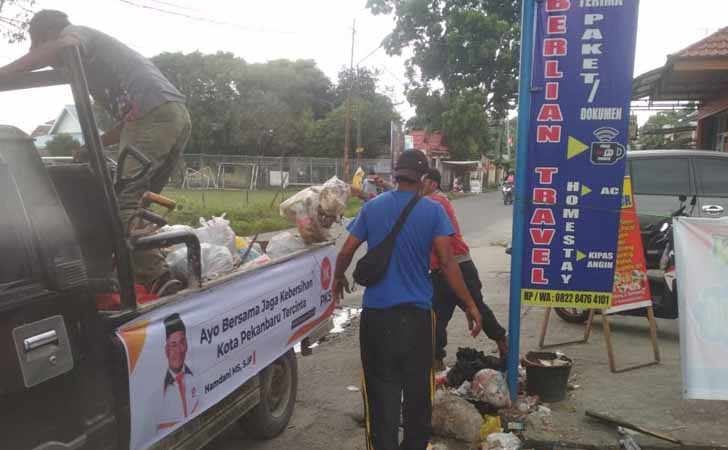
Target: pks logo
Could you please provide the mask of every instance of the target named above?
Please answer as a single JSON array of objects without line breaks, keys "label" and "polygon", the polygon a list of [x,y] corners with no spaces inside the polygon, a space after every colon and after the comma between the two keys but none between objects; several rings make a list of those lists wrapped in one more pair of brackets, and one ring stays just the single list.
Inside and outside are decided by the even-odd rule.
[{"label": "pks logo", "polygon": [[321,284],[323,290],[328,290],[331,284],[332,276],[332,270],[331,263],[328,257],[325,257],[321,264]]}]

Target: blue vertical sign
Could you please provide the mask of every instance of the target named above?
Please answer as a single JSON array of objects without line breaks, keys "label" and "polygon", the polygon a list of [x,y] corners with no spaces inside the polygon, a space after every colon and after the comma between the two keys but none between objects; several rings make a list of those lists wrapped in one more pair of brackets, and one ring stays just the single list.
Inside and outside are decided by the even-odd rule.
[{"label": "blue vertical sign", "polygon": [[617,245],[630,114],[630,104],[637,22],[638,0],[544,0],[536,2],[530,111],[526,163],[518,168],[517,177],[526,177],[524,218],[521,223],[523,235],[520,300],[526,304],[552,307],[603,308],[610,306],[617,255]]}]

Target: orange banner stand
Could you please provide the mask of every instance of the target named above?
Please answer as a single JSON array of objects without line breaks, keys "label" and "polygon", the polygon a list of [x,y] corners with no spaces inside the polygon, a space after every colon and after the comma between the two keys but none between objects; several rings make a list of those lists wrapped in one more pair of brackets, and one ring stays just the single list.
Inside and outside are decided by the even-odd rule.
[{"label": "orange banner stand", "polygon": [[[628,175],[624,180],[622,208],[621,212],[614,289],[610,307],[600,311],[610,369],[614,373],[623,372],[660,363],[660,355],[657,337],[657,331],[647,273],[642,240],[632,187],[631,179]],[[620,368],[616,367],[616,362],[609,321],[609,315],[629,310],[646,308],[650,335],[655,360],[646,363]],[[588,342],[592,330],[593,320],[597,310],[591,309],[587,320],[583,338],[567,342],[551,344],[545,344],[551,308],[546,308],[539,343],[540,348],[546,348]]]}]

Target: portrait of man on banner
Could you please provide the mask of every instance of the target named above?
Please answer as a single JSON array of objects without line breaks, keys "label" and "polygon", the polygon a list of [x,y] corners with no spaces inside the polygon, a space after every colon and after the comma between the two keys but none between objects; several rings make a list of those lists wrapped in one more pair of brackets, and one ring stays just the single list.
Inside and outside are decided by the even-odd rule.
[{"label": "portrait of man on banner", "polygon": [[197,386],[195,375],[186,362],[188,348],[185,324],[178,313],[174,313],[164,319],[166,338],[164,350],[168,363],[167,369],[161,380],[163,384],[161,410],[157,428],[160,432],[186,420],[199,410],[201,393]]}]

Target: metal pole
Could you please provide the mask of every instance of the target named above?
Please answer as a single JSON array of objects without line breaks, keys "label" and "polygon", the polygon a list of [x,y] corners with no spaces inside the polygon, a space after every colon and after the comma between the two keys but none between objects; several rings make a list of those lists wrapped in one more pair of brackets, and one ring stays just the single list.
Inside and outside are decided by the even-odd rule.
[{"label": "metal pole", "polygon": [[394,172],[394,121],[390,121],[390,173],[393,174]]},{"label": "metal pole", "polygon": [[512,399],[516,401],[518,393],[518,372],[520,349],[520,326],[522,271],[525,223],[525,212],[527,194],[528,142],[531,100],[531,79],[533,59],[534,41],[535,4],[537,0],[524,0],[522,4],[521,47],[519,81],[518,114],[518,148],[516,154],[517,177],[515,181],[516,199],[513,216],[511,272],[508,339],[509,350],[507,358],[507,378]]},{"label": "metal pole", "polygon": [[351,119],[351,95],[353,80],[353,61],[356,27],[356,22],[354,19],[352,31],[351,51],[350,70],[349,75],[352,79],[349,84],[346,102],[345,136],[343,170],[343,177],[344,181],[349,182],[349,157],[350,141]]},{"label": "metal pole", "polygon": [[108,170],[101,140],[90,100],[87,82],[78,47],[63,48],[62,57],[64,64],[68,71],[72,92],[76,106],[85,144],[89,151],[89,162],[99,180],[105,200],[113,233],[113,243],[120,289],[121,309],[125,312],[136,310],[136,299],[134,285],[134,275],[132,265],[130,248],[127,241],[126,226],[122,222],[112,180]]}]

